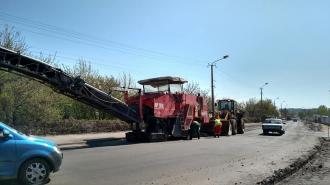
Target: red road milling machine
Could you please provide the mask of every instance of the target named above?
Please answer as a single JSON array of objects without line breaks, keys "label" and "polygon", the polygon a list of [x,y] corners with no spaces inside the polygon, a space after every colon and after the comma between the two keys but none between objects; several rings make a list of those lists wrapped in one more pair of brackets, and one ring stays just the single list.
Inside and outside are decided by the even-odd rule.
[{"label": "red road milling machine", "polygon": [[170,137],[192,137],[189,133],[194,120],[202,124],[208,124],[209,120],[207,104],[204,98],[200,96],[189,95],[183,92],[183,84],[187,82],[181,78],[173,77],[165,77],[155,78],[139,81],[143,88],[137,90],[137,95],[129,97],[127,91],[125,91],[125,102],[122,101],[90,85],[79,77],[74,77],[57,68],[36,59],[23,55],[17,52],[0,47],[0,69],[5,71],[19,74],[38,81],[53,88],[57,92],[98,109],[107,112],[116,117],[132,125],[132,132],[125,134],[128,141],[163,141]]},{"label": "red road milling machine", "polygon": [[205,100],[202,96],[196,96],[187,94],[183,92],[183,84],[187,82],[183,79],[178,77],[160,77],[158,78],[153,78],[139,81],[138,83],[143,86],[143,92],[139,91],[137,95],[129,97],[127,91],[125,100],[129,107],[139,112],[139,118],[144,125],[145,131],[141,132],[139,123],[133,124],[133,131],[126,134],[127,140],[142,140],[147,137],[149,141],[161,141],[166,140],[168,136],[180,138],[184,137],[187,138],[191,138],[190,129],[194,120],[203,123],[208,123],[209,121],[207,102]]}]

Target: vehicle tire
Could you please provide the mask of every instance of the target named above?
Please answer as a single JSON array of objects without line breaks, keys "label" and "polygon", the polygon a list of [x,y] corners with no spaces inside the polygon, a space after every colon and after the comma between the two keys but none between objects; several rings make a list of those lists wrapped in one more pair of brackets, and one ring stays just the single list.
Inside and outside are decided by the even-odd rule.
[{"label": "vehicle tire", "polygon": [[[222,124],[221,131],[220,135],[223,136],[228,136],[229,132],[230,129],[231,131],[230,127],[231,129],[230,125],[231,125],[229,121],[224,121]],[[215,136],[216,138],[216,135]]]},{"label": "vehicle tire", "polygon": [[230,121],[232,133],[232,135],[236,135],[237,133],[237,123],[235,119],[231,119]]},{"label": "vehicle tire", "polygon": [[243,119],[242,119],[238,121],[237,124],[237,133],[240,134],[244,134],[245,130],[245,127]]},{"label": "vehicle tire", "polygon": [[189,130],[186,138],[188,140],[192,140],[192,132],[193,131]]},{"label": "vehicle tire", "polygon": [[50,167],[48,163],[44,160],[42,159],[36,158],[34,159],[29,160],[25,162],[24,162],[19,171],[19,183],[23,185],[43,185],[49,182]]},{"label": "vehicle tire", "polygon": [[268,133],[268,131],[267,130],[263,130],[263,135],[267,135]]},{"label": "vehicle tire", "polygon": [[228,129],[228,133],[227,136],[229,136],[233,135],[232,130],[233,132],[232,123],[231,125],[229,121],[228,127],[229,125]]}]

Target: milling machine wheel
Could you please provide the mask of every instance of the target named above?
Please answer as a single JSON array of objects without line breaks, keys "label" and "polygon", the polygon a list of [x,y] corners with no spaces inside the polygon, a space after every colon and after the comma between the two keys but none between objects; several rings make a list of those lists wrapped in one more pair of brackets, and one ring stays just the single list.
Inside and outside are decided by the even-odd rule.
[{"label": "milling machine wheel", "polygon": [[129,142],[146,142],[147,140],[147,134],[145,132],[137,131],[133,131],[131,132],[127,132],[126,135],[126,140]]},{"label": "milling machine wheel", "polygon": [[149,142],[162,142],[167,141],[168,137],[167,138],[167,134],[163,133],[150,133],[149,138]]}]

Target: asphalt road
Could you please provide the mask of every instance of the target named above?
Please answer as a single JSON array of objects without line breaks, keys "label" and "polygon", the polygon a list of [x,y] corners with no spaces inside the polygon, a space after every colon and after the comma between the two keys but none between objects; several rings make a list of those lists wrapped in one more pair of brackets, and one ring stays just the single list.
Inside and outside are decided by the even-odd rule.
[{"label": "asphalt road", "polygon": [[318,141],[317,136],[306,128],[299,122],[288,122],[286,126],[286,134],[282,136],[272,135],[267,136],[261,135],[262,131],[261,128],[249,131],[242,135],[217,138],[203,138],[199,140],[185,141],[172,141],[161,143],[153,143],[131,144],[103,147],[73,150],[64,152],[64,162],[61,171],[52,175],[50,185],[126,185],[131,184],[144,185],[159,184],[163,185],[168,184],[199,184],[254,184],[268,176],[272,175],[274,170],[285,167],[294,159],[305,153],[313,147]]}]

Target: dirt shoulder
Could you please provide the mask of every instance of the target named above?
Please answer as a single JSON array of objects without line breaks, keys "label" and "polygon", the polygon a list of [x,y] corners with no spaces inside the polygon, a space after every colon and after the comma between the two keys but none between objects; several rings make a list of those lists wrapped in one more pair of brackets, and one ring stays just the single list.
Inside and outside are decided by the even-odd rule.
[{"label": "dirt shoulder", "polygon": [[321,149],[316,154],[312,160],[311,160],[298,171],[296,173],[277,184],[279,185],[285,185],[289,184],[302,185],[328,185],[330,182],[330,139],[326,138],[322,138],[321,141]]}]

